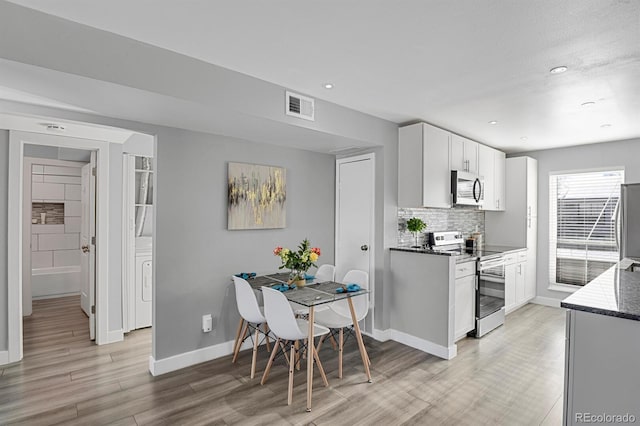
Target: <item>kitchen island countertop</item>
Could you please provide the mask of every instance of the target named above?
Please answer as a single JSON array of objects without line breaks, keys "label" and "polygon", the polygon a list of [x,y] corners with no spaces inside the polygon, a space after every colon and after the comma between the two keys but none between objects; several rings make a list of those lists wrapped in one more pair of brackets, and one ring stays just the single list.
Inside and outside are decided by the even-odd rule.
[{"label": "kitchen island countertop", "polygon": [[561,307],[598,314],[640,321],[640,272],[626,271],[635,261],[631,259],[625,258],[561,302]]}]

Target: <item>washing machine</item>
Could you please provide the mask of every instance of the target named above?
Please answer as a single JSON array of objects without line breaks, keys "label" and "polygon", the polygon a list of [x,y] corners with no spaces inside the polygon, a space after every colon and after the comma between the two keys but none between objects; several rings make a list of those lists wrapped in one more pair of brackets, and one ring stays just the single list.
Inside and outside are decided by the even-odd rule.
[{"label": "washing machine", "polygon": [[138,237],[136,240],[135,280],[135,329],[149,327],[152,325],[152,242],[151,237]]}]

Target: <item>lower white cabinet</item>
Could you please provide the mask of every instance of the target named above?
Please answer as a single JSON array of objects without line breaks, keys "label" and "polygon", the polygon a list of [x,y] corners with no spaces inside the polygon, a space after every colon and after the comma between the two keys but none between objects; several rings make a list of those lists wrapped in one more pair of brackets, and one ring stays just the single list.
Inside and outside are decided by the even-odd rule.
[{"label": "lower white cabinet", "polygon": [[[473,266],[469,268],[462,267],[455,269],[462,271],[462,275],[467,274],[466,276],[460,276],[456,272],[455,287],[455,306],[454,329],[454,335],[456,341],[466,336],[468,332],[475,328],[475,311],[476,285],[475,262],[468,262]],[[466,271],[470,271],[468,275]]]},{"label": "lower white cabinet", "polygon": [[508,257],[507,263],[505,267],[505,309],[506,313],[510,313],[528,302],[535,297],[535,283],[528,283],[526,279],[526,270],[527,266],[526,251],[524,251]]}]

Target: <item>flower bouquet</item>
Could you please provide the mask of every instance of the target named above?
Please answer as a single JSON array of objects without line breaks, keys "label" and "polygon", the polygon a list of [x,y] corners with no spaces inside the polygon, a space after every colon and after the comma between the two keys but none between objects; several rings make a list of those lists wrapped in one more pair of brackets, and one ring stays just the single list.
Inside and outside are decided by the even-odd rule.
[{"label": "flower bouquet", "polygon": [[297,251],[293,251],[289,249],[278,246],[273,251],[274,255],[281,258],[282,264],[279,269],[291,269],[290,282],[294,283],[298,286],[303,286],[305,283],[305,279],[306,271],[312,266],[316,266],[315,264],[321,253],[320,248],[315,247],[311,248],[308,239],[304,239],[300,244]]}]

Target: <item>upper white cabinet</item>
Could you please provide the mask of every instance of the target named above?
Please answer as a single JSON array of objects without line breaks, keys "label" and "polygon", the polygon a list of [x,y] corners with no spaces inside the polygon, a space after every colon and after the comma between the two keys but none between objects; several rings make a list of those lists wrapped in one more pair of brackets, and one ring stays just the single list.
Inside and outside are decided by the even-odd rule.
[{"label": "upper white cabinet", "polygon": [[467,171],[484,177],[484,190],[485,210],[505,210],[505,154],[494,149],[425,123],[419,123],[399,128],[398,177],[398,207],[425,207],[448,208],[452,207],[451,186],[451,170]]},{"label": "upper white cabinet", "polygon": [[447,208],[451,207],[450,173],[449,164],[450,142],[451,133],[425,123],[418,123],[412,125],[399,128],[398,174],[398,206],[403,207],[430,207]]},{"label": "upper white cabinet", "polygon": [[494,190],[495,210],[504,212],[506,205],[505,197],[506,198],[505,182],[506,178],[506,155],[503,151],[494,150]]},{"label": "upper white cabinet", "polygon": [[484,178],[484,198],[483,210],[496,211],[503,211],[505,207],[505,153],[484,145],[478,144],[478,174]]},{"label": "upper white cabinet", "polygon": [[479,143],[455,134],[451,134],[451,170],[460,170],[478,174],[478,161]]}]

